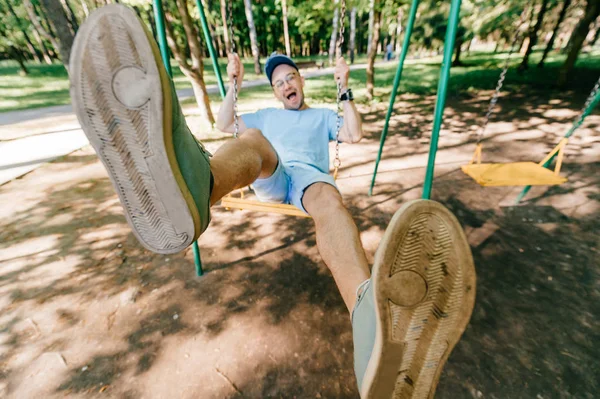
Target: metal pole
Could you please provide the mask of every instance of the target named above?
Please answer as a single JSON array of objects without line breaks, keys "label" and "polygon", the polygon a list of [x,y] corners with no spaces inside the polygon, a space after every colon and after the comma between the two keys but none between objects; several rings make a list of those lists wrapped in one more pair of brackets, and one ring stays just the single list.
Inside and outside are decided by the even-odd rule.
[{"label": "metal pole", "polygon": [[[158,43],[165,68],[170,77],[172,77],[172,71],[170,65],[168,48],[167,47],[164,18],[161,0],[153,0],[153,5],[157,28]],[[193,249],[196,272],[197,276],[201,276],[203,273],[201,260],[198,243],[195,240],[192,245]]]},{"label": "metal pole", "polygon": [[389,122],[393,109],[403,69],[403,67],[407,54],[409,45],[417,10],[420,0],[413,0],[411,7],[403,42],[402,50],[394,81],[393,88],[387,112],[384,126],[380,140],[380,145],[377,157],[373,175],[369,191],[369,196],[372,196],[379,164],[380,162],[384,144],[387,136],[389,126]]},{"label": "metal pole", "polygon": [[442,123],[451,65],[460,10],[461,0],[452,0],[445,39],[444,48],[444,53],[437,93],[437,98],[434,116],[434,121],[430,146],[429,157],[426,172],[422,199],[430,199],[432,187],[436,154],[438,146],[439,134]]},{"label": "metal pole", "polygon": [[170,77],[172,73],[169,57],[169,52],[166,39],[166,35],[165,30],[163,9],[161,0],[153,0],[153,6],[155,17],[157,29],[158,42],[162,57],[165,68]]},{"label": "metal pole", "polygon": [[[584,120],[600,102],[600,89],[596,94],[593,99],[583,113],[574,123],[567,133],[565,134],[564,138],[570,138],[578,127],[580,127]],[[526,186],[521,193],[520,193],[515,201],[515,204],[518,204],[527,194],[530,190],[532,186]],[[552,163],[557,154],[554,154],[543,166],[547,169]]]},{"label": "metal pole", "polygon": [[196,3],[199,10],[201,24],[205,39],[211,59],[215,75],[216,75],[220,93],[222,98],[225,98],[226,92],[224,85],[219,67],[218,60],[216,56],[215,51],[208,27],[204,9],[202,5],[200,0],[196,0]]}]

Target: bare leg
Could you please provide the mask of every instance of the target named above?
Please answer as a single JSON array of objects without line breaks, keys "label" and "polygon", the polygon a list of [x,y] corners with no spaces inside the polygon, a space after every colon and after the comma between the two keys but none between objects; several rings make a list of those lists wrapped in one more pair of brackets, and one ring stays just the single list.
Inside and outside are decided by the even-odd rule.
[{"label": "bare leg", "polygon": [[324,183],[315,183],[306,189],[303,199],[304,206],[315,222],[317,245],[322,258],[330,270],[347,307],[351,313],[356,300],[356,290],[359,285],[370,277],[370,273],[367,260],[360,239],[357,228],[348,210],[344,207],[340,193],[331,185]]},{"label": "bare leg", "polygon": [[236,140],[231,140],[220,147],[211,160],[211,168],[214,178],[214,185],[211,197],[211,206],[227,194],[236,189],[245,187],[253,182],[258,178],[265,178],[271,176],[276,169],[278,160],[276,152],[268,141],[258,129],[248,129]]}]

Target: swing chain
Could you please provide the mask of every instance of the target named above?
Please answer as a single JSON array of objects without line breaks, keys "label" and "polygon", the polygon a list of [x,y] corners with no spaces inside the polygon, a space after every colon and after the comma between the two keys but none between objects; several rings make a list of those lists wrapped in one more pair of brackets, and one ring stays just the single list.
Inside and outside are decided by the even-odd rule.
[{"label": "swing chain", "polygon": [[597,95],[599,90],[600,90],[600,76],[599,78],[589,95],[576,121],[572,130],[573,131],[576,129],[581,126],[586,116],[586,111],[589,106]]},{"label": "swing chain", "polygon": [[487,126],[494,109],[498,101],[503,84],[510,65],[510,60],[512,55],[515,51],[515,47],[522,35],[521,29],[524,23],[527,9],[524,9],[521,14],[517,30],[510,47],[509,53],[506,59],[501,73],[498,80],[496,88],[489,105],[484,121],[479,130],[477,140],[477,144],[479,144],[483,138]]},{"label": "swing chain", "polygon": [[[336,119],[336,132],[335,155],[333,164],[334,168],[334,178],[337,177],[338,170],[341,166],[341,160],[339,154],[339,136],[341,128],[341,116],[340,116],[342,109],[340,100],[341,94],[341,82],[337,82],[337,96]],[[341,0],[341,6],[339,22],[339,31],[336,43],[336,58],[340,58],[342,55],[342,45],[344,42],[344,22],[346,10],[346,0]]]},{"label": "swing chain", "polygon": [[[237,77],[234,77],[233,82],[233,105],[234,127],[234,138],[238,138],[239,132],[238,102],[238,86]],[[228,11],[227,20],[229,34],[230,44],[230,48],[231,54],[236,54],[236,48],[234,39],[233,34],[233,19],[232,4],[233,0],[227,2]]]}]

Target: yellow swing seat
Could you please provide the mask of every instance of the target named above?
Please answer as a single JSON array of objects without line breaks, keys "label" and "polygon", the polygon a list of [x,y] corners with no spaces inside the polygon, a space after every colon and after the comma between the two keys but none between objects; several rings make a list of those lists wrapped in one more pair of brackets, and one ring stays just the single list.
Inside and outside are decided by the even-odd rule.
[{"label": "yellow swing seat", "polygon": [[287,204],[269,203],[241,198],[231,197],[233,196],[226,196],[221,201],[221,205],[227,209],[236,209],[263,212],[277,213],[287,215],[301,217],[311,217],[293,205]]},{"label": "yellow swing seat", "polygon": [[[462,171],[473,179],[482,186],[521,186],[544,185],[558,185],[567,181],[567,179],[559,175],[562,162],[564,149],[569,139],[563,138],[555,148],[540,163],[528,162],[500,163],[481,163],[481,159],[482,145],[478,144],[471,162],[467,165],[461,166]],[[555,169],[553,171],[542,166],[551,159],[558,152]]]},{"label": "yellow swing seat", "polygon": [[[284,204],[263,202],[254,200],[245,199],[243,190],[240,190],[240,197],[234,197],[230,194],[229,194],[221,199],[221,205],[228,210],[233,209],[245,210],[263,212],[284,214],[285,215],[309,218],[312,217],[295,206],[290,204]],[[339,163],[336,162],[333,174],[334,181],[337,180],[339,168]]]}]

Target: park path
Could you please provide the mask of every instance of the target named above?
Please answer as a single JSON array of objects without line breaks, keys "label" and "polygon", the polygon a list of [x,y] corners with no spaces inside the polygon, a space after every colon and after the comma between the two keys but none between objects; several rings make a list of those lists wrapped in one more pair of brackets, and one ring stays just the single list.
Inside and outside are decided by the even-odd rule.
[{"label": "park path", "polygon": [[[78,122],[70,104],[49,107],[0,113],[0,186],[31,171],[43,164],[70,153],[89,144]],[[334,68],[330,67],[318,70],[303,71],[304,78],[312,78],[333,74]],[[244,82],[244,88],[263,86],[269,84],[267,78]],[[192,88],[177,90],[180,101],[193,97]],[[218,85],[211,85],[206,88],[209,94],[218,93]],[[356,64],[349,67],[353,70],[366,69],[366,64]]]}]

